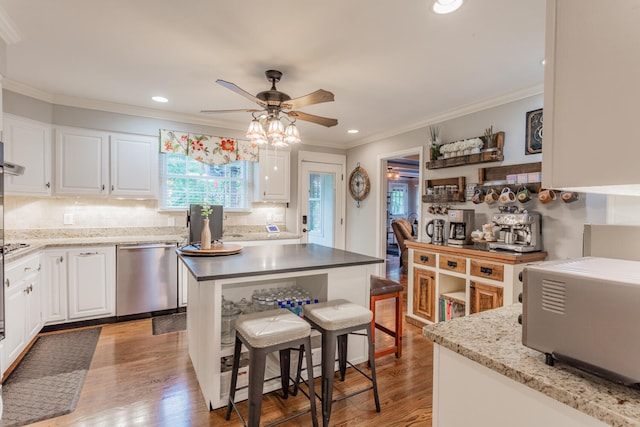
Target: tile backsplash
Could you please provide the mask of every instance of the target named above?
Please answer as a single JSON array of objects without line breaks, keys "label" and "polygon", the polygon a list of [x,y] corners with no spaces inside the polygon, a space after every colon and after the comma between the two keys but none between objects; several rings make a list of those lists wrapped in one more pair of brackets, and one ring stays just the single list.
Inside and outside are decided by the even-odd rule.
[{"label": "tile backsplash", "polygon": [[[4,225],[6,230],[53,229],[68,228],[109,228],[132,227],[186,227],[186,212],[176,212],[158,211],[158,200],[139,200],[75,197],[59,197],[44,198],[20,196],[4,196]],[[286,204],[273,204],[255,203],[250,212],[225,212],[224,226],[263,226],[269,223],[284,224],[286,219]]]}]

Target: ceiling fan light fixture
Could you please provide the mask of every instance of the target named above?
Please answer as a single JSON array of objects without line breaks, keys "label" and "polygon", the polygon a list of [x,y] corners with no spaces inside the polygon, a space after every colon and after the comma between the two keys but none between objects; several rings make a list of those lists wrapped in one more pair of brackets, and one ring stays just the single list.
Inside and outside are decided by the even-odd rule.
[{"label": "ceiling fan light fixture", "polygon": [[462,6],[464,0],[436,0],[433,6],[433,11],[438,14],[445,14],[453,12]]},{"label": "ceiling fan light fixture", "polygon": [[288,144],[296,144],[301,142],[301,140],[299,132],[297,128],[294,123],[290,123],[285,129],[285,131],[284,142]]},{"label": "ceiling fan light fixture", "polygon": [[246,136],[251,142],[256,143],[261,145],[267,143],[267,137],[263,126],[257,118],[254,118],[251,122],[247,131]]},{"label": "ceiling fan light fixture", "polygon": [[279,139],[283,139],[285,135],[284,131],[284,127],[282,123],[279,118],[273,116],[268,122],[267,135],[271,140]]}]

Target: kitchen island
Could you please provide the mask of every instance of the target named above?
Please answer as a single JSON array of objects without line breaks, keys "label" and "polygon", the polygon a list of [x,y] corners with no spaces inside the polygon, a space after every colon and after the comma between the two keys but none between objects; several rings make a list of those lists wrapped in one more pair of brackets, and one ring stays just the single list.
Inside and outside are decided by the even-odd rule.
[{"label": "kitchen island", "polygon": [[434,342],[433,407],[433,426],[564,426],[640,426],[640,390],[615,383],[589,374],[560,362],[551,367],[545,364],[545,355],[522,345],[522,328],[516,319],[522,311],[520,303],[424,327],[423,335]]},{"label": "kitchen island", "polygon": [[[252,291],[295,286],[305,290],[320,301],[342,298],[364,306],[369,307],[369,279],[371,274],[380,275],[384,260],[372,257],[313,244],[279,245],[245,247],[239,254],[213,257],[194,257],[181,254],[180,259],[188,271],[188,287],[187,332],[189,344],[189,353],[207,406],[212,409],[223,407],[227,402],[230,372],[221,372],[221,364],[233,351],[233,346],[222,346],[221,341],[221,305],[223,299],[237,301],[243,298],[251,300]],[[356,363],[367,361],[367,347],[363,337],[355,337],[349,341],[349,359]],[[279,388],[279,379],[265,383],[265,392]],[[237,398],[246,398],[246,390],[238,390]],[[240,386],[247,376],[243,375],[238,380]]]}]

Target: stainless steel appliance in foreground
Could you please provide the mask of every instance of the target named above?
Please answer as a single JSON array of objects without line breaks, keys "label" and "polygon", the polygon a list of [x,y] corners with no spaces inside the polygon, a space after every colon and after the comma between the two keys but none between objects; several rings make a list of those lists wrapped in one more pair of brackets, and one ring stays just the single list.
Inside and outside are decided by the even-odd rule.
[{"label": "stainless steel appliance in foreground", "polygon": [[500,227],[498,241],[489,244],[489,249],[499,249],[517,252],[533,252],[542,250],[542,240],[541,217],[539,213],[523,211],[519,213],[503,213],[493,214],[491,218],[492,222]]},{"label": "stainless steel appliance in foreground", "polygon": [[177,309],[177,256],[175,243],[162,243],[156,244],[122,245],[117,246],[116,263],[116,316],[123,316],[172,309]]},{"label": "stainless steel appliance in foreground", "polygon": [[596,374],[628,384],[640,383],[640,327],[640,312],[638,308],[640,301],[640,262],[606,258],[584,257],[576,259],[546,262],[525,267],[523,277],[523,320],[522,341],[524,345],[546,354],[546,363],[552,365],[555,358]]}]

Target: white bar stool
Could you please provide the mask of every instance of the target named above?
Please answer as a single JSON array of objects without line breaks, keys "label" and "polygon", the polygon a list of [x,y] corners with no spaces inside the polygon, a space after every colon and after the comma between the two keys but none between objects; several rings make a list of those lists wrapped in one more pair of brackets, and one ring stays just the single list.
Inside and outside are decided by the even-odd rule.
[{"label": "white bar stool", "polygon": [[[375,366],[375,351],[372,340],[372,325],[373,313],[364,307],[342,299],[304,306],[304,316],[313,328],[321,332],[322,336],[322,398],[323,426],[328,426],[330,418],[332,405],[334,401],[342,400],[373,389],[376,412],[380,412]],[[333,400],[333,385],[335,373],[335,362],[336,342],[338,349],[338,359],[341,382],[345,379],[346,368],[348,364],[371,381],[372,385],[347,395],[339,399]],[[371,377],[347,360],[347,339],[349,334],[365,329],[369,348],[369,361],[371,372]],[[300,378],[300,368],[298,368],[297,382]]]},{"label": "white bar stool", "polygon": [[[281,384],[284,398],[288,398],[288,390],[290,379],[290,352],[291,348],[303,350],[307,356],[307,366],[308,372],[313,372],[311,353],[310,327],[308,323],[296,315],[285,309],[278,309],[238,316],[236,323],[236,336],[229,399],[225,420],[229,420],[233,408],[246,426],[253,427],[259,427],[263,395],[263,391],[266,357],[270,352],[280,351]],[[245,422],[234,401],[237,384],[237,379],[241,350],[243,343],[249,351],[248,416],[248,422]],[[287,417],[270,425],[276,425],[310,412],[314,427],[318,426],[315,401],[315,393],[313,387],[313,374],[306,382],[309,389],[310,408]]]}]

